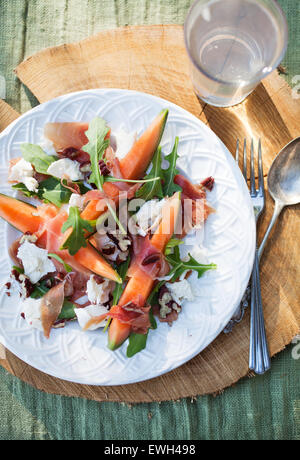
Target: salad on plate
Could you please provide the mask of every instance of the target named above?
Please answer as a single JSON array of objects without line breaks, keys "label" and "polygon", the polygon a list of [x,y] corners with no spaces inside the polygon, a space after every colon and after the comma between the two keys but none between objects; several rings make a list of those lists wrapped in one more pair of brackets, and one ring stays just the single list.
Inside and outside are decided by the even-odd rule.
[{"label": "salad on plate", "polygon": [[17,292],[20,297],[21,315],[30,327],[40,330],[48,339],[53,328],[65,327],[71,321],[77,321],[81,329],[86,332],[98,330],[107,333],[109,349],[116,350],[128,339],[127,356],[131,357],[145,348],[149,333],[157,328],[158,322],[173,323],[180,320],[180,314],[186,302],[195,300],[197,294],[188,280],[194,272],[199,279],[205,272],[217,268],[213,263],[203,263],[197,247],[184,256],[185,237],[202,228],[210,214],[214,212],[207,202],[207,195],[214,187],[213,177],[204,178],[200,184],[194,184],[177,169],[179,141],[176,137],[171,153],[164,155],[160,145],[168,117],[168,110],[162,110],[140,137],[123,129],[113,132],[104,119],[97,117],[87,123],[80,122],[48,123],[44,129],[44,138],[39,145],[25,143],[21,145],[21,156],[10,161],[8,180],[15,192],[23,196],[23,200],[0,194],[0,216],[22,234],[11,246],[9,250],[13,265],[10,278],[6,285],[6,292],[9,297]]}]

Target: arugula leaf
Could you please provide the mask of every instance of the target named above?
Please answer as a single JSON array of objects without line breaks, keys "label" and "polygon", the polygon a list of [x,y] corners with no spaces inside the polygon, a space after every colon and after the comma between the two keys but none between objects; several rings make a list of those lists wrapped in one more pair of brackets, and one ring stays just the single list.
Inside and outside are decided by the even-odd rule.
[{"label": "arugula leaf", "polygon": [[[162,198],[164,197],[161,180],[156,180],[154,181],[145,183],[136,193],[136,197],[148,201],[155,197]],[[145,176],[144,180],[153,179],[158,177],[162,178],[162,174],[163,174],[161,165],[162,163],[161,147],[159,147],[154,156],[152,163],[152,167],[149,174]]]},{"label": "arugula leaf", "polygon": [[155,319],[153,314],[152,309],[151,309],[149,313],[149,317],[151,325],[151,329],[153,330],[157,329],[157,323]]},{"label": "arugula leaf", "polygon": [[63,259],[58,256],[59,255],[53,253],[49,253],[48,256],[49,257],[56,260],[61,263],[64,267],[67,273],[71,273],[73,271],[72,267],[71,267],[63,261]]},{"label": "arugula leaf", "polygon": [[165,255],[169,255],[173,253],[174,251],[174,247],[184,244],[184,241],[179,239],[173,238],[171,239],[170,239],[166,246],[165,253]]},{"label": "arugula leaf", "polygon": [[30,297],[34,299],[39,299],[43,297],[49,291],[49,287],[47,287],[47,280],[43,280],[43,281],[36,285],[34,290]]},{"label": "arugula leaf", "polygon": [[[29,191],[25,185],[21,183],[13,185],[12,188],[22,193],[27,197],[36,197],[47,202],[53,203],[55,205],[60,208],[64,204],[68,204],[72,193],[72,191],[62,185],[64,184],[67,185],[67,181],[63,179],[63,184],[62,184],[60,179],[53,177],[49,177],[40,183],[39,187],[37,192],[33,192]],[[78,182],[79,187],[82,194],[85,194],[89,190],[82,182]]]},{"label": "arugula leaf", "polygon": [[21,151],[24,159],[32,164],[38,173],[47,174],[48,169],[50,165],[54,162],[58,160],[58,157],[47,155],[40,146],[27,143],[21,144]]},{"label": "arugula leaf", "polygon": [[147,334],[142,334],[132,333],[129,338],[129,344],[127,348],[127,357],[130,358],[132,357],[139,352],[145,349],[149,332],[148,330]]},{"label": "arugula leaf", "polygon": [[25,185],[26,184],[20,183],[12,185],[12,187],[13,189],[18,191],[22,193],[24,196],[29,197],[34,197],[38,196],[38,193],[31,191],[29,191]]},{"label": "arugula leaf", "polygon": [[[122,281],[123,282],[125,281],[128,268],[130,264],[130,255],[126,260],[126,261],[121,264],[120,265],[117,269],[118,274],[119,274]],[[117,283],[113,292],[113,305],[117,305],[123,291],[123,287],[122,283]]]},{"label": "arugula leaf", "polygon": [[171,272],[169,273],[173,275],[171,282],[175,281],[186,271],[190,271],[190,270],[198,272],[198,278],[200,278],[206,271],[218,268],[214,263],[207,265],[200,264],[189,254],[189,261],[181,261],[180,256],[179,246],[175,246],[173,254],[166,256],[166,259],[173,268]]},{"label": "arugula leaf", "polygon": [[39,188],[39,197],[52,203],[60,208],[64,204],[68,204],[72,193],[69,189],[63,186],[60,179],[53,177],[49,177],[49,178],[41,182]]},{"label": "arugula leaf", "polygon": [[[92,173],[89,179],[89,183],[95,184],[98,190],[102,191],[105,179],[100,170],[99,165],[99,161],[103,160],[103,156],[107,147],[109,146],[109,140],[105,138],[109,132],[109,128],[108,128],[104,119],[97,117],[91,121],[89,125],[89,129],[85,133],[89,140],[89,143],[85,145],[82,149],[89,154],[91,162],[91,167]],[[120,222],[115,212],[108,199],[107,206],[114,219],[118,225],[122,233],[126,235],[126,231]]]},{"label": "arugula leaf", "polygon": [[177,159],[179,158],[178,151],[179,138],[176,137],[174,146],[172,152],[164,158],[169,162],[169,167],[162,170],[162,175],[164,183],[163,186],[163,192],[164,196],[171,196],[178,191],[182,191],[181,187],[174,183],[174,177],[180,172],[176,168]]},{"label": "arugula leaf", "polygon": [[146,348],[146,345],[150,329],[157,329],[157,324],[153,314],[151,310],[150,309],[149,316],[151,326],[147,333],[146,334],[142,334],[132,333],[129,337],[129,343],[127,349],[127,357],[130,358],[132,357]]},{"label": "arugula leaf", "polygon": [[14,265],[12,268],[14,270],[15,270],[20,274],[24,274],[24,269]]},{"label": "arugula leaf", "polygon": [[110,182],[112,183],[117,182],[132,183],[136,184],[137,183],[145,183],[157,181],[162,179],[160,177],[156,177],[148,179],[138,180],[134,180],[122,179],[110,176],[105,176],[104,178],[104,182]]},{"label": "arugula leaf", "polygon": [[90,142],[81,148],[89,154],[91,161],[91,165],[92,173],[90,177],[89,182],[95,184],[99,190],[103,189],[104,178],[101,174],[99,166],[99,162],[103,157],[104,153],[106,149],[109,145],[109,140],[105,139],[109,131],[109,130],[104,119],[96,117],[89,124],[89,129],[85,133]]},{"label": "arugula leaf", "polygon": [[66,232],[70,228],[72,228],[72,232],[66,240],[61,248],[62,249],[68,249],[71,256],[75,255],[82,247],[87,247],[87,242],[85,236],[85,230],[89,232],[93,232],[94,228],[89,222],[81,218],[79,209],[76,207],[70,207],[68,220],[64,224],[62,228],[62,233]]},{"label": "arugula leaf", "polygon": [[58,318],[60,320],[64,320],[73,319],[76,317],[75,310],[76,306],[71,302],[69,300],[65,300],[60,314]]}]

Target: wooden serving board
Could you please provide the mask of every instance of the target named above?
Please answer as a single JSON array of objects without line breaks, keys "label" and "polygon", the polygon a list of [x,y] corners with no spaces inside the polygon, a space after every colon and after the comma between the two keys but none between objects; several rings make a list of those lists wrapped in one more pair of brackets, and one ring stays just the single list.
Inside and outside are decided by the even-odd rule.
[{"label": "wooden serving board", "polygon": [[[299,136],[300,102],[292,98],[291,89],[276,72],[269,76],[244,103],[232,108],[222,109],[211,107],[199,101],[193,91],[189,76],[189,65],[183,41],[183,31],[181,26],[144,26],[123,28],[104,32],[78,43],[46,49],[26,60],[17,67],[16,74],[42,103],[57,96],[79,90],[107,87],[134,89],[159,96],[179,105],[192,113],[208,125],[223,141],[231,152],[235,153],[236,139],[262,139],[264,159],[265,175],[279,150],[293,138]],[[191,361],[170,373],[150,381],[125,386],[109,387],[94,387],[68,383],[46,375],[32,368],[7,351],[3,350],[1,364],[11,373],[39,389],[50,393],[83,397],[99,401],[121,401],[132,403],[171,400],[219,392],[248,374],[249,324],[249,311],[244,320],[228,335],[222,334],[205,350]],[[282,350],[300,330],[300,248],[299,244],[300,220],[300,206],[294,206],[285,210],[267,247],[261,265],[262,291],[268,339],[272,356]],[[0,103],[0,129],[19,115],[4,103]],[[273,211],[273,202],[268,194],[266,211],[259,228],[259,240],[263,236]]]}]

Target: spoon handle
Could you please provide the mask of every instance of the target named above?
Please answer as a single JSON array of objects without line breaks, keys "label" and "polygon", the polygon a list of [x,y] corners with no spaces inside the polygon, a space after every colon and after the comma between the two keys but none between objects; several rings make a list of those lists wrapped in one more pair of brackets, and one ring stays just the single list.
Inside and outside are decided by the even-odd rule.
[{"label": "spoon handle", "polygon": [[273,215],[268,228],[261,244],[258,251],[258,259],[259,261],[261,257],[267,241],[272,229],[274,226],[281,212],[284,207],[283,203],[279,201],[275,201],[275,206]]}]

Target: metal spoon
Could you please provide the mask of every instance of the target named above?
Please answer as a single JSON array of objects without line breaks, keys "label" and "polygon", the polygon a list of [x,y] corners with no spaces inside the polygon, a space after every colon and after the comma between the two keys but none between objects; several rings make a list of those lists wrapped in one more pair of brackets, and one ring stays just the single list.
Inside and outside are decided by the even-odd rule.
[{"label": "metal spoon", "polygon": [[266,233],[258,251],[258,257],[260,259],[271,231],[284,207],[290,205],[294,205],[300,203],[300,137],[298,137],[285,146],[280,152],[274,160],[271,166],[268,176],[268,190],[275,202],[274,213]]}]

